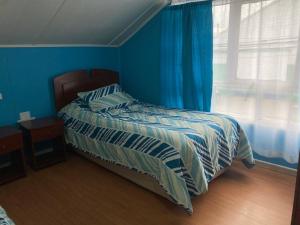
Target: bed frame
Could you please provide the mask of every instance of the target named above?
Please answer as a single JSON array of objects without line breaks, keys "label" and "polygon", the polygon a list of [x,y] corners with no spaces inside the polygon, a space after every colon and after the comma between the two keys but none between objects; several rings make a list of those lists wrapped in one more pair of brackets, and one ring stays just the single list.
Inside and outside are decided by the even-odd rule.
[{"label": "bed frame", "polygon": [[[66,105],[72,101],[77,98],[77,92],[88,91],[115,83],[119,83],[118,73],[114,71],[101,69],[94,69],[90,71],[84,70],[76,71],[67,73],[59,76],[54,79],[54,86],[56,109],[58,111]],[[128,169],[124,167],[102,160],[82,151],[71,146],[70,147],[77,153],[109,170],[151,191],[167,199],[172,201],[171,199],[158,183],[155,179],[148,175],[139,173],[133,170]],[[226,171],[222,169],[214,178],[214,179]]]},{"label": "bed frame", "polygon": [[73,100],[77,98],[77,93],[91,90],[106,86],[115,83],[119,83],[118,73],[110,70],[99,69],[95,69],[90,71],[86,70],[82,70],[66,73],[55,78],[54,79],[54,88],[55,96],[56,110],[58,111],[66,105],[73,101]]}]

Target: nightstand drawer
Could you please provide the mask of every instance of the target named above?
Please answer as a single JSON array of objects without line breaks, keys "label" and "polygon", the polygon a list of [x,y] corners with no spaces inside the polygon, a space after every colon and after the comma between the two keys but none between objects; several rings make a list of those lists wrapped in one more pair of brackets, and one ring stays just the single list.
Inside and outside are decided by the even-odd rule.
[{"label": "nightstand drawer", "polygon": [[7,153],[15,150],[20,149],[23,147],[23,141],[22,136],[21,134],[17,134],[19,135],[9,136],[4,138],[0,140],[0,153]]},{"label": "nightstand drawer", "polygon": [[63,126],[59,126],[55,125],[56,126],[53,126],[45,128],[31,130],[31,135],[32,141],[33,143],[42,141],[52,139],[59,136],[62,136],[64,132],[64,130]]}]

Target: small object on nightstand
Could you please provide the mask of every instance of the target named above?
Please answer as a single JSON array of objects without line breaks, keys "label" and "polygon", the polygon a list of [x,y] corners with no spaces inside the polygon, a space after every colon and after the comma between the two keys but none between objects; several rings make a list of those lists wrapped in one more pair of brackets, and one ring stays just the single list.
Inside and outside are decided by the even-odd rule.
[{"label": "small object on nightstand", "polygon": [[8,182],[18,178],[26,176],[24,160],[23,145],[23,141],[22,132],[18,129],[14,127],[7,126],[5,127],[0,127],[0,155],[2,159],[5,158],[5,164],[1,159],[0,172],[0,184]]},{"label": "small object on nightstand", "polygon": [[20,125],[23,131],[24,137],[25,151],[30,164],[33,169],[37,170],[66,160],[66,154],[64,136],[64,122],[58,118],[52,117],[44,118],[33,120],[21,122]]}]

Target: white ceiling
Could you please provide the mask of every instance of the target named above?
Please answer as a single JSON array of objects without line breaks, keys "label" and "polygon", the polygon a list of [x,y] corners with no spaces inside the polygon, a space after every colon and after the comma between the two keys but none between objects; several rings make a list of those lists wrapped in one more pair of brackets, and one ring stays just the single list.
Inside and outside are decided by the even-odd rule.
[{"label": "white ceiling", "polygon": [[0,46],[11,45],[94,45],[117,46],[122,44],[148,20],[169,2],[166,0],[0,0]]}]

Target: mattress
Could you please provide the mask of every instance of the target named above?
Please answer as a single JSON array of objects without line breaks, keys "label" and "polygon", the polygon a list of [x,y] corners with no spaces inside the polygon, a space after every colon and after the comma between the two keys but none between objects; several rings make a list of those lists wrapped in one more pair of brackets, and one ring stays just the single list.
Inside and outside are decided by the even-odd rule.
[{"label": "mattress", "polygon": [[149,104],[138,102],[116,109],[112,109],[105,112],[92,112],[87,104],[80,99],[76,99],[60,111],[58,115],[65,121],[65,134],[66,142],[81,150],[101,159],[150,176],[155,179],[172,201],[192,213],[191,197],[199,195],[207,191],[209,182],[222,170],[230,165],[234,159],[240,160],[250,169],[254,164],[253,154],[245,134],[237,121],[226,115],[187,110],[170,109]]}]

